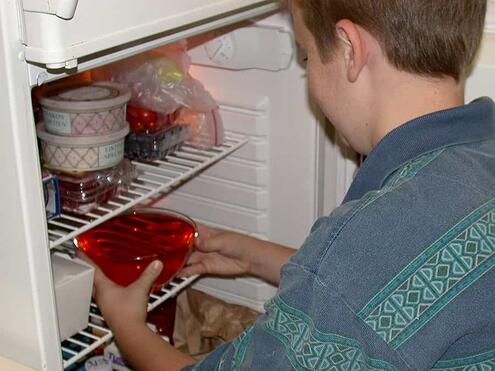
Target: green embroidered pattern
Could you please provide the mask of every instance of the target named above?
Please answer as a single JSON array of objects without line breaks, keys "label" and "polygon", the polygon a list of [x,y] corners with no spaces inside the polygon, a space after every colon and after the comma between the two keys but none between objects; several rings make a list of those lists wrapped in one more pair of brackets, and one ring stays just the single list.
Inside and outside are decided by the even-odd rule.
[{"label": "green embroidered pattern", "polygon": [[494,350],[470,357],[445,360],[438,361],[432,369],[432,371],[491,371],[495,370],[495,348]]},{"label": "green embroidered pattern", "polygon": [[397,370],[395,367],[386,362],[368,358],[362,349],[360,343],[355,340],[332,334],[325,334],[316,329],[311,318],[304,313],[289,306],[279,298],[275,298],[266,305],[266,309],[269,316],[267,321],[263,325],[265,330],[284,344],[288,358],[294,369],[301,370]]},{"label": "green embroidered pattern", "polygon": [[[239,370],[243,362],[246,352],[248,346],[251,338],[253,327],[250,327],[243,332],[243,333],[233,340],[231,345],[231,349],[226,350],[222,356],[216,368],[216,371],[229,370]],[[227,362],[229,358],[231,358],[231,362]],[[227,367],[229,365],[232,367]]]},{"label": "green embroidered pattern", "polygon": [[452,300],[464,290],[495,266],[495,198],[474,211],[427,248],[406,267],[388,284],[367,303],[357,315],[391,346],[396,349],[413,335]]},{"label": "green embroidered pattern", "polygon": [[248,346],[252,335],[253,327],[249,327],[233,342],[233,346],[235,350],[235,353],[233,359],[232,370],[240,370],[240,366],[242,365],[246,352]]},{"label": "green embroidered pattern", "polygon": [[437,158],[444,150],[442,149],[430,153],[423,156],[408,163],[399,170],[387,181],[383,188],[377,191],[370,192],[367,196],[367,199],[362,203],[361,209],[366,208],[379,198],[386,194],[390,191],[395,187],[401,184],[414,177],[421,170]]},{"label": "green embroidered pattern", "polygon": [[422,169],[438,157],[444,150],[442,149],[427,154],[420,157],[408,163],[404,166],[386,182],[385,187],[388,188],[396,186],[413,177]]}]

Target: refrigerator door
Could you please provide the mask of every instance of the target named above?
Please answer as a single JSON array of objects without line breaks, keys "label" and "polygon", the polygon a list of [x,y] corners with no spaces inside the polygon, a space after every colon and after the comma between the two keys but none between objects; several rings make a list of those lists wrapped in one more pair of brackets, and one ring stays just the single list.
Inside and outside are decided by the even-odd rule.
[{"label": "refrigerator door", "polygon": [[25,56],[26,60],[44,64],[50,69],[76,68],[78,63],[78,58],[136,41],[142,42],[154,37],[162,37],[168,34],[176,34],[186,28],[195,27],[200,24],[206,24],[214,28],[214,21],[230,17],[230,22],[237,21],[275,9],[277,5],[273,1],[261,0],[193,0],[171,1],[142,0],[138,2],[131,0],[86,0],[82,1],[72,0],[22,0],[23,9]]}]

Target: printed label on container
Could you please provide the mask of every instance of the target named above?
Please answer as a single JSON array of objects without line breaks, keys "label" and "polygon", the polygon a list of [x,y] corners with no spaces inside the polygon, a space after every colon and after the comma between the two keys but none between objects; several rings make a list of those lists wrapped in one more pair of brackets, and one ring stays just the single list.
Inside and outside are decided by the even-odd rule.
[{"label": "printed label on container", "polygon": [[47,131],[56,134],[71,134],[71,126],[70,115],[69,113],[54,111],[43,109],[43,114],[45,125]]},{"label": "printed label on container", "polygon": [[124,142],[123,140],[116,143],[100,147],[99,148],[99,167],[108,166],[118,163],[123,158],[124,152]]}]

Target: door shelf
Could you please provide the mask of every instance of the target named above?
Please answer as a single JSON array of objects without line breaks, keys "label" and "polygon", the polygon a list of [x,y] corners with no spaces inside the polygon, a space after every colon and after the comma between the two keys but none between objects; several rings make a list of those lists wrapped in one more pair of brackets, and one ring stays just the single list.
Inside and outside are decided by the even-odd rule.
[{"label": "door shelf", "polygon": [[135,161],[131,162],[136,166],[138,176],[133,181],[128,189],[114,197],[104,205],[97,207],[85,214],[64,213],[55,219],[48,221],[48,234],[51,249],[71,240],[81,233],[86,231],[157,194],[169,191],[209,166],[233,152],[247,142],[247,138],[233,133],[226,133],[226,138],[223,145],[207,150],[201,150],[195,147],[185,144],[180,149],[160,160],[152,161]]},{"label": "door shelf", "polygon": [[[91,303],[89,323],[87,328],[81,331],[75,335],[63,341],[61,345],[63,364],[65,369],[83,358],[99,347],[110,341],[113,336],[111,331],[106,324],[95,303]],[[186,278],[177,278],[171,281],[166,287],[162,288],[159,292],[151,294],[148,305],[148,312],[166,300],[175,296],[184,288],[191,284],[197,277],[197,276]]]}]

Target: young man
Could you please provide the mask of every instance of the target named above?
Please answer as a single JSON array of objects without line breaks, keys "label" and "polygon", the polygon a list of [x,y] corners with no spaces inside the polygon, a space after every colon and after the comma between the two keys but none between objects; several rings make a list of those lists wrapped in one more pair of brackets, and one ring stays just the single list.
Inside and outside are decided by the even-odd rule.
[{"label": "young man", "polygon": [[[342,205],[329,216],[317,220],[304,244],[298,251],[236,234],[202,227],[198,246],[183,274],[206,273],[233,275],[250,273],[279,284],[278,294],[266,306],[266,311],[255,324],[233,342],[224,344],[191,369],[297,370],[367,370],[494,369],[495,358],[495,105],[489,98],[482,98],[464,106],[464,82],[477,50],[482,32],[487,0],[292,0],[289,5],[299,46],[306,55],[309,91],[331,122],[355,150],[367,156]],[[160,264],[152,264],[133,285],[123,288],[114,285],[98,271],[95,279],[96,299],[121,348],[138,370],[175,370],[194,362],[159,340],[145,326],[145,305],[149,288],[160,270]]]}]

